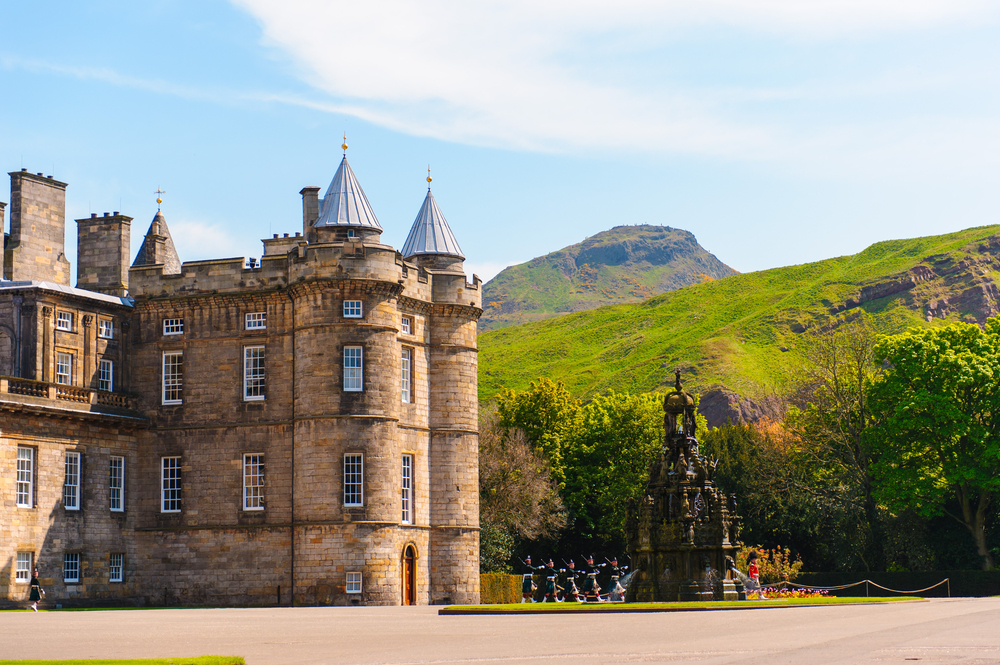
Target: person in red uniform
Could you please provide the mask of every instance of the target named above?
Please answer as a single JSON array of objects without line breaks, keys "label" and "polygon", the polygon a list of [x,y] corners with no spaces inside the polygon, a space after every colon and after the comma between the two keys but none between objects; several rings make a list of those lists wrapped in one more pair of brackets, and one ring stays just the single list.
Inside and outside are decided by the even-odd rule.
[{"label": "person in red uniform", "polygon": [[764,599],[765,597],[760,584],[760,574],[757,562],[758,556],[756,550],[750,553],[748,560],[748,576],[752,583],[753,589],[751,590],[758,592],[760,599]]}]

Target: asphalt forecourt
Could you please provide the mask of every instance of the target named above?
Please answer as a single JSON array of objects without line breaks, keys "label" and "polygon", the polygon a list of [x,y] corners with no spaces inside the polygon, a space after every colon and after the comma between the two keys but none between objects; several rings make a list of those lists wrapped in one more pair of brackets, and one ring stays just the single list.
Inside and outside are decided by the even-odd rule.
[{"label": "asphalt forecourt", "polygon": [[438,610],[439,615],[493,614],[608,613],[709,611],[716,610],[747,610],[812,606],[867,605],[883,603],[916,602],[927,602],[921,597],[818,597],[814,598],[773,599],[732,601],[657,602],[649,603],[579,603],[564,602],[548,603],[519,603],[482,605],[446,606]]}]

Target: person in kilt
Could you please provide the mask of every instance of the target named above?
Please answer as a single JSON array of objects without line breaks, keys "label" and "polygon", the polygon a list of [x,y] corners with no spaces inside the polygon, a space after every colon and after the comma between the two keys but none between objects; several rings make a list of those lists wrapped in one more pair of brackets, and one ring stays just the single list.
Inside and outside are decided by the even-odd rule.
[{"label": "person in kilt", "polygon": [[524,562],[522,589],[522,602],[534,602],[533,594],[537,588],[533,580],[534,572],[543,570],[546,566],[533,566],[530,555],[526,555]]},{"label": "person in kilt", "polygon": [[30,591],[29,600],[32,602],[31,609],[36,612],[38,611],[38,604],[45,592],[41,589],[38,577],[38,570],[34,568],[30,583]]}]

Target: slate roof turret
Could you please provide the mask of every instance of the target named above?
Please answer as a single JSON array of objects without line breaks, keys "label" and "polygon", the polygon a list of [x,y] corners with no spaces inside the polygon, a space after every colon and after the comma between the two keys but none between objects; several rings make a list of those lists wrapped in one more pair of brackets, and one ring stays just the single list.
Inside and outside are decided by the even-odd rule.
[{"label": "slate roof turret", "polygon": [[319,217],[312,227],[327,227],[338,226],[373,229],[382,232],[382,228],[377,219],[365,194],[348,162],[345,154],[324,197],[320,202]]},{"label": "slate roof turret", "polygon": [[456,257],[464,261],[465,257],[453,233],[428,186],[427,194],[419,212],[412,226],[401,252],[405,259],[422,255],[439,255]]}]

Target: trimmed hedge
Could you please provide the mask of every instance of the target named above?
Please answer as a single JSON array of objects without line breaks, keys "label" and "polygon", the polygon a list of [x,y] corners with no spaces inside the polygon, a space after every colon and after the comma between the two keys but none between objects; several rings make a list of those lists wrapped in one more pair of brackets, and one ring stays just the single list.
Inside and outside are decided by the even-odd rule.
[{"label": "trimmed hedge", "polygon": [[509,574],[490,574],[482,573],[480,577],[480,604],[504,604],[521,602],[521,576]]},{"label": "trimmed hedge", "polygon": [[[1000,595],[1000,570],[985,571],[964,570],[959,571],[903,572],[802,572],[795,578],[794,583],[809,586],[836,586],[855,583],[867,579],[890,589],[902,591],[909,591],[928,588],[948,578],[950,583],[916,595],[927,597],[946,597],[950,590],[951,597],[979,597]],[[829,595],[844,596],[866,596],[865,584],[848,589],[831,591]],[[868,593],[872,596],[896,595],[869,585]]]}]

